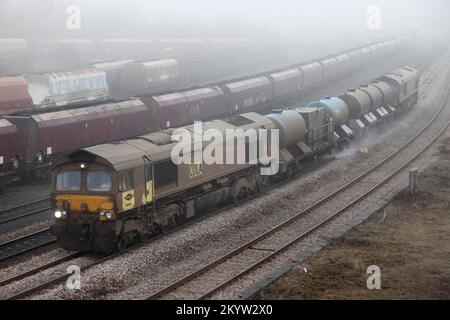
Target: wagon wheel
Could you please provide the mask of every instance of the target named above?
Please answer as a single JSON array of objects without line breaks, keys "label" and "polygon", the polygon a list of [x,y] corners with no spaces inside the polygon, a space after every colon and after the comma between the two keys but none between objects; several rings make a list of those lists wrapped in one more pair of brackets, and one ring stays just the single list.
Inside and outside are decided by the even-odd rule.
[{"label": "wagon wheel", "polygon": [[294,169],[292,167],[288,167],[286,171],[286,173],[287,179],[288,179],[292,178],[295,174]]},{"label": "wagon wheel", "polygon": [[119,236],[118,240],[116,245],[117,251],[122,252],[127,248],[127,244],[125,240],[124,241],[123,237]]},{"label": "wagon wheel", "polygon": [[257,184],[257,191],[259,192],[265,189],[269,184],[269,178],[266,176],[261,176]]},{"label": "wagon wheel", "polygon": [[174,215],[172,220],[173,224],[173,227],[176,227],[180,225],[181,223],[181,219],[180,215],[176,214],[177,215]]}]

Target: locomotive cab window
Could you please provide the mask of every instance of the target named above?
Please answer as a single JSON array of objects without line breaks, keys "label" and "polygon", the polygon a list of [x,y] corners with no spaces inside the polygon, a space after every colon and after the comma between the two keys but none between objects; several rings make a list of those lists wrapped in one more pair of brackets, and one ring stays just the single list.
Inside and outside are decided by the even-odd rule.
[{"label": "locomotive cab window", "polygon": [[111,179],[111,175],[109,172],[105,171],[92,171],[87,173],[87,187],[88,191],[99,192],[107,192],[111,191],[112,184]]},{"label": "locomotive cab window", "polygon": [[134,184],[133,180],[133,171],[131,170],[126,170],[128,171],[121,172],[119,175],[119,191],[126,191],[132,189]]},{"label": "locomotive cab window", "polygon": [[81,172],[79,171],[60,171],[57,176],[56,181],[56,190],[59,191],[80,191],[81,183]]}]

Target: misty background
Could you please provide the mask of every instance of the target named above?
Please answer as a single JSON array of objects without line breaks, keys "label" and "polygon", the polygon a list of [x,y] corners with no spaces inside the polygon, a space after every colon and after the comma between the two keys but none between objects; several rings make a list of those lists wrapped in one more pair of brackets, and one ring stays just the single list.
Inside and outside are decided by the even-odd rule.
[{"label": "misty background", "polygon": [[[450,3],[446,0],[314,0],[132,0],[0,0],[0,38],[84,38],[88,37],[109,38],[140,38],[144,37],[159,38],[234,38],[238,37],[266,39],[277,38],[310,40],[314,37],[324,37],[321,41],[337,38],[386,37],[416,30],[429,33],[448,31],[449,25]],[[81,30],[67,30],[66,25],[67,15],[66,10],[69,5],[80,6],[82,25]],[[366,25],[368,17],[366,10],[371,4],[380,7],[381,25],[380,30],[369,30]]]},{"label": "misty background", "polygon": [[[297,62],[324,56],[337,52],[402,35],[415,34],[424,38],[450,39],[450,1],[446,0],[275,0],[0,0],[0,58],[14,56],[1,53],[13,49],[21,43],[4,39],[143,39],[241,39],[253,45],[268,46],[272,45],[289,52],[289,56]],[[67,11],[73,4],[80,9],[80,28],[71,30],[66,26],[70,15]],[[11,65],[9,61],[3,65]]]}]

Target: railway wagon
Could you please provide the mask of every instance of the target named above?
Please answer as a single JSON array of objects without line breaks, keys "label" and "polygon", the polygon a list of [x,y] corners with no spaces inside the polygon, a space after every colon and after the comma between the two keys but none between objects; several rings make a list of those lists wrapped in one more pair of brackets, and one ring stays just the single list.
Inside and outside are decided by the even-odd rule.
[{"label": "railway wagon", "polygon": [[88,146],[122,139],[132,136],[139,135],[148,131],[150,116],[148,108],[139,99],[76,109],[19,117],[9,117],[8,120],[15,125],[19,133],[20,140],[18,144],[22,165],[26,166],[45,163],[62,153]]},{"label": "railway wagon", "polygon": [[356,70],[360,68],[363,65],[362,54],[361,50],[357,49],[358,50],[353,50],[349,52],[349,57],[350,55],[351,59],[352,70]]},{"label": "railway wagon", "polygon": [[369,111],[372,112],[376,111],[378,108],[382,107],[383,103],[383,96],[380,90],[376,87],[370,84],[368,85],[364,85],[360,86],[360,90],[364,91],[369,97],[371,101],[371,106]]},{"label": "railway wagon", "polygon": [[179,68],[178,61],[174,59],[164,59],[162,60],[125,64],[121,70],[120,79],[121,94],[128,97],[154,93],[159,90],[166,90],[171,88],[175,85],[179,78]]},{"label": "railway wagon", "polygon": [[312,63],[300,66],[299,69],[302,73],[303,75],[304,89],[312,89],[318,86],[324,80],[324,76],[323,67],[320,63],[316,62]]},{"label": "railway wagon", "polygon": [[194,122],[196,120],[206,120],[231,115],[230,107],[228,106],[224,92],[216,86],[201,88],[187,91],[150,97],[143,100],[150,110],[152,110],[153,118],[157,120],[157,128],[164,129],[171,127],[176,127]]},{"label": "railway wagon", "polygon": [[330,81],[337,78],[338,77],[340,72],[339,67],[339,63],[337,59],[335,58],[327,58],[329,59],[322,60],[319,62],[322,66],[323,74],[323,79],[327,81]]},{"label": "railway wagon", "polygon": [[28,92],[28,87],[27,82],[25,78],[21,76],[15,76],[11,77],[0,77],[0,116],[4,116],[20,112],[24,112],[31,111],[33,107],[33,102]]},{"label": "railway wagon", "polygon": [[370,83],[370,85],[375,87],[381,92],[382,96],[382,106],[395,106],[396,102],[396,99],[394,90],[390,85],[385,82],[381,81],[376,81],[376,80]]},{"label": "railway wagon", "polygon": [[352,71],[353,63],[352,59],[353,59],[350,54],[345,53],[337,56],[336,59],[338,61],[339,69],[339,73],[340,75],[344,75],[349,73]]},{"label": "railway wagon", "polygon": [[[0,168],[13,169],[18,166],[17,157],[20,153],[19,146],[19,138],[18,134],[17,129],[12,123],[5,119],[0,119]],[[11,166],[12,168],[7,168]],[[1,171],[0,176],[1,178]]]},{"label": "railway wagon", "polygon": [[370,54],[371,58],[375,58],[379,56],[381,54],[380,50],[381,51],[379,46],[374,44],[375,45],[371,45],[368,47],[370,50]]},{"label": "railway wagon", "polygon": [[371,51],[372,50],[368,47],[364,47],[360,49],[361,53],[362,64],[364,64],[368,63],[372,56]]},{"label": "railway wagon", "polygon": [[348,89],[350,90],[338,97],[346,103],[349,109],[349,119],[357,119],[370,112],[371,106],[371,102],[370,98],[368,94],[362,90],[358,89]]},{"label": "railway wagon", "polygon": [[99,63],[90,66],[101,72],[105,73],[110,94],[112,98],[121,98],[120,81],[120,77],[122,68],[127,64],[135,62],[132,60],[119,60],[115,61]]},{"label": "railway wagon", "polygon": [[307,105],[308,108],[323,108],[327,110],[329,114],[330,118],[332,118],[335,126],[340,126],[344,124],[348,121],[350,113],[349,109],[346,103],[342,99],[335,97],[325,97],[319,100],[314,101]]},{"label": "railway wagon", "polygon": [[268,102],[272,99],[274,94],[273,90],[273,86],[270,80],[264,76],[253,78],[221,85],[220,87],[225,93],[227,97],[227,104],[230,105],[234,113],[241,113],[256,110],[261,111],[268,108]]},{"label": "railway wagon", "polygon": [[109,90],[105,73],[92,68],[84,68],[71,71],[54,73],[48,73],[40,75],[31,74],[26,76],[28,84],[28,91],[32,99],[36,111],[42,111],[51,108],[65,106],[82,103],[91,103],[97,101],[101,101],[109,99]]},{"label": "railway wagon", "polygon": [[282,99],[289,96],[296,95],[303,91],[304,85],[303,75],[299,69],[294,68],[288,70],[269,74],[268,77],[272,81],[274,89],[274,99]]}]

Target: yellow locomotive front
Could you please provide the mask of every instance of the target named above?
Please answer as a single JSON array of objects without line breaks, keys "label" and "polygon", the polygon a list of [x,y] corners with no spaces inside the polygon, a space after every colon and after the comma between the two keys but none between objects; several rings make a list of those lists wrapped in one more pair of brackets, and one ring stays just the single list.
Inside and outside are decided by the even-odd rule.
[{"label": "yellow locomotive front", "polygon": [[54,167],[52,171],[52,197],[55,208],[54,214],[55,224],[51,227],[51,231],[57,238],[58,243],[65,249],[75,251],[112,251],[116,248],[117,233],[117,213],[114,190],[117,183],[117,177],[113,170],[104,164],[91,161],[80,161],[67,158],[63,158]]}]

